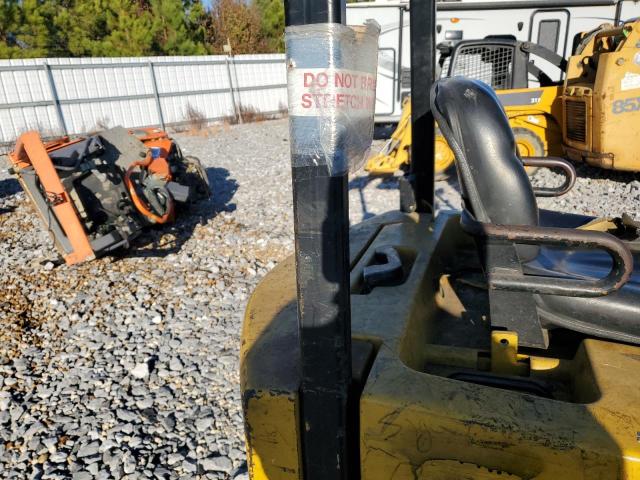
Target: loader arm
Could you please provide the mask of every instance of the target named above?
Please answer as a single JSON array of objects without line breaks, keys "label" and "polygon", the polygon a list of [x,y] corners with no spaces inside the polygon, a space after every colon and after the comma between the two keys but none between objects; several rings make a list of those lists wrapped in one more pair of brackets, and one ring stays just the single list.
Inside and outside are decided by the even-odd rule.
[{"label": "loader arm", "polygon": [[408,165],[410,161],[411,135],[411,104],[410,97],[406,97],[403,103],[402,114],[397,126],[389,139],[378,153],[369,158],[365,167],[366,171],[373,175],[383,175],[392,174],[401,169],[403,165]]}]

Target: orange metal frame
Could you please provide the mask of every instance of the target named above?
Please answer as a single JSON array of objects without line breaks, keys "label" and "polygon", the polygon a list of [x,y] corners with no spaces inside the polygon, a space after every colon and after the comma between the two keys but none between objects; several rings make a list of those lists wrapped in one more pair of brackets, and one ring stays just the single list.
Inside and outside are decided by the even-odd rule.
[{"label": "orange metal frame", "polygon": [[[42,186],[47,195],[55,199],[51,206],[60,224],[72,247],[73,252],[63,255],[66,263],[70,265],[95,258],[95,254],[74,206],[63,186],[39,134],[33,130],[20,136],[14,150],[9,155],[12,164],[19,170],[32,166],[35,170]],[[54,149],[59,147],[57,142],[51,144]]]}]

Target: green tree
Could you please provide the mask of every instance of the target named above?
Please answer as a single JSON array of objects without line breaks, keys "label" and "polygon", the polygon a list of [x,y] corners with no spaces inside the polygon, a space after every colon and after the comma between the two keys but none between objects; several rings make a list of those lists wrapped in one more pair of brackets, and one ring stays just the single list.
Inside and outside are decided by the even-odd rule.
[{"label": "green tree", "polygon": [[285,26],[284,11],[284,2],[281,0],[255,0],[256,6],[260,13],[261,19],[261,29],[265,39],[267,47],[270,52],[284,52],[284,30]]},{"label": "green tree", "polygon": [[276,30],[279,1],[270,6],[265,2],[263,6],[268,18],[263,28],[258,7],[243,0],[219,0],[211,11],[206,12],[201,0],[0,0],[0,57],[93,56],[192,55],[204,54],[208,52],[222,53],[222,46],[229,38],[236,53],[249,53],[278,50],[279,40],[271,41],[271,30]]},{"label": "green tree", "polygon": [[206,54],[206,49],[204,45],[204,22],[205,12],[201,3],[178,0],[151,0],[151,12],[153,20],[154,52],[167,55],[195,55]]},{"label": "green tree", "polygon": [[78,0],[74,6],[61,12],[56,19],[56,26],[66,32],[66,46],[72,56],[140,56],[153,54],[153,22],[151,13],[145,5],[127,0]]},{"label": "green tree", "polygon": [[20,48],[16,43],[15,33],[16,19],[20,10],[18,2],[14,0],[2,0],[0,3],[0,58],[12,58]]},{"label": "green tree", "polygon": [[55,0],[40,1],[32,0],[17,1],[13,0],[4,0],[0,5],[0,58],[18,58],[46,56],[55,43],[55,32],[53,21],[57,10]]},{"label": "green tree", "polygon": [[207,13],[203,5],[201,0],[183,0],[185,7],[185,11],[187,12],[186,19],[187,30],[189,35],[197,44],[202,45],[206,49],[205,42]]}]

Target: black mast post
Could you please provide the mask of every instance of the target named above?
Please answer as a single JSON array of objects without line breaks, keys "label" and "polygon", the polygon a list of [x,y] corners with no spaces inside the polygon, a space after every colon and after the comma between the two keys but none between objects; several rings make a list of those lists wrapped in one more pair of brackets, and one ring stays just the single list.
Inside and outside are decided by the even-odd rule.
[{"label": "black mast post", "polygon": [[[333,163],[333,158],[321,158],[332,153],[296,154],[292,153],[292,171],[299,329],[301,353],[300,425],[303,471],[305,480],[348,479],[347,397],[351,379],[351,345],[349,259],[348,174],[331,175],[327,165]],[[285,0],[285,18],[287,26],[321,23],[344,23],[345,0]],[[290,126],[297,121],[291,115]]]},{"label": "black mast post", "polygon": [[435,173],[434,169],[435,151],[435,127],[430,105],[430,94],[435,75],[436,39],[436,0],[410,0],[411,85],[412,131],[411,164],[408,178],[412,188],[413,198],[407,199],[406,194],[401,197],[401,208],[406,211],[416,211],[420,213],[434,213],[435,209],[434,200],[434,191]]}]

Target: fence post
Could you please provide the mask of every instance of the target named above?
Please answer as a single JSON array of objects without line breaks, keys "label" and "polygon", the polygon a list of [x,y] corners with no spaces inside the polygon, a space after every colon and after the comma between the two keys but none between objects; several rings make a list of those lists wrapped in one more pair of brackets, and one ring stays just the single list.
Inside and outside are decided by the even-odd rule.
[{"label": "fence post", "polygon": [[51,67],[47,62],[44,62],[43,67],[47,76],[48,81],[51,92],[53,104],[55,106],[59,124],[65,136],[68,135],[68,130],[65,121],[63,112],[61,106],[54,78],[52,74]]},{"label": "fence post", "polygon": [[225,62],[227,70],[229,84],[229,88],[235,117],[242,125],[243,121],[241,113],[239,113],[235,98],[233,81],[232,78],[229,59],[230,57],[228,54],[225,58]]},{"label": "fence post", "polygon": [[152,86],[157,108],[158,118],[162,129],[166,131],[165,123],[163,115],[161,102],[160,99],[156,80],[153,62],[148,63],[149,68]]}]

